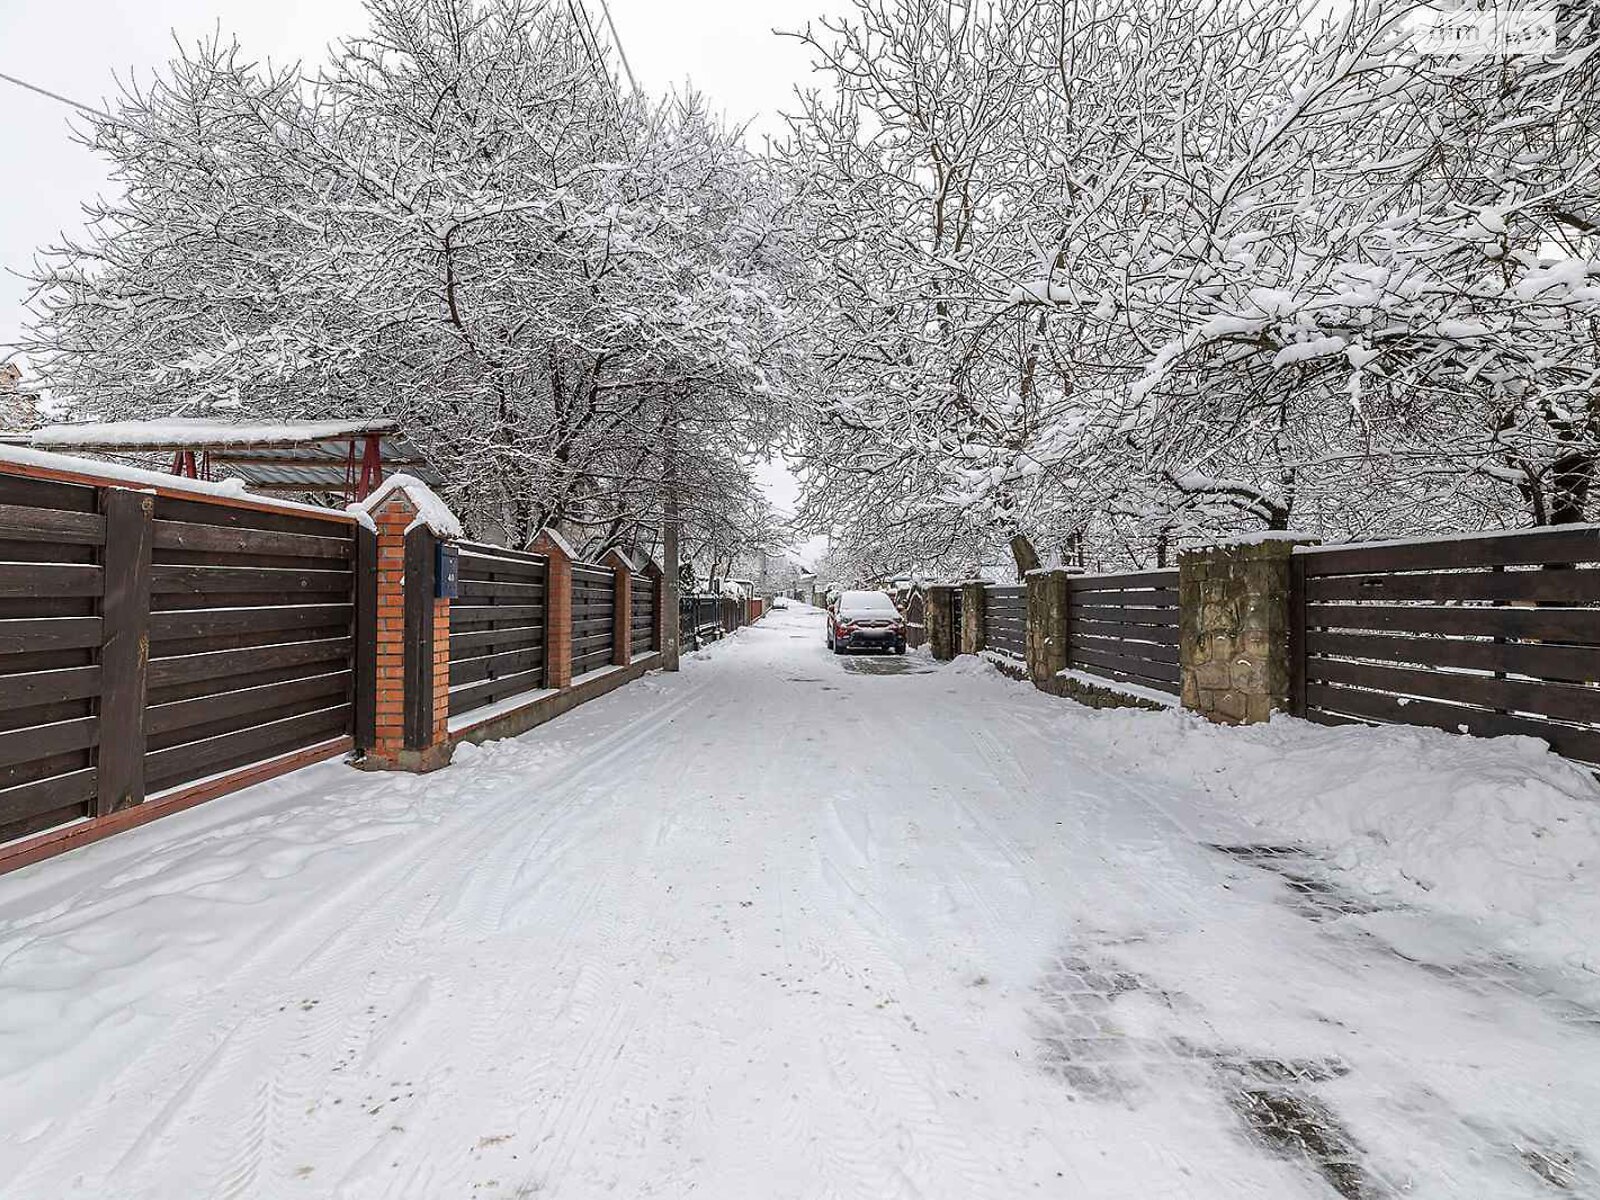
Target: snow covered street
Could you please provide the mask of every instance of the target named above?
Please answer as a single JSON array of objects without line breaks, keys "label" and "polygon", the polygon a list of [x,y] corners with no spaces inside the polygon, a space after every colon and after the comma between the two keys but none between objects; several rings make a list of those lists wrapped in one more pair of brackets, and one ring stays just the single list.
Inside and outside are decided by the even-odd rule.
[{"label": "snow covered street", "polygon": [[1474,920],[1353,887],[1326,855],[1264,833],[1177,773],[1135,770],[1108,748],[1104,728],[1167,717],[1096,714],[1004,678],[973,659],[834,657],[823,648],[821,611],[797,605],[687,659],[680,676],[649,676],[518,740],[464,748],[435,776],[369,776],[327,763],[0,879],[0,1191],[5,1198],[396,1197],[1006,1198],[1531,1197],[1600,1196],[1600,980],[1585,971],[1518,960]]}]

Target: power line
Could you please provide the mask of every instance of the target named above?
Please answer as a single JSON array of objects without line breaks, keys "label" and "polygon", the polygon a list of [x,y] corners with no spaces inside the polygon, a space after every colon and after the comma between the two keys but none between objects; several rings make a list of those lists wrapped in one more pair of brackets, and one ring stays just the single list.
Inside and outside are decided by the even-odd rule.
[{"label": "power line", "polygon": [[109,119],[111,115],[104,111],[82,103],[38,85],[0,71],[0,78],[13,84],[70,106],[98,118]]},{"label": "power line", "polygon": [[637,93],[639,89],[637,82],[632,71],[610,10],[608,0],[600,0],[602,11],[625,72],[628,77],[633,91]]},{"label": "power line", "polygon": [[600,49],[586,5],[582,0],[567,0],[567,5],[574,22],[580,43],[596,77],[606,85],[607,94],[611,97],[620,123],[623,118],[621,100],[614,82],[602,63],[603,54]]}]

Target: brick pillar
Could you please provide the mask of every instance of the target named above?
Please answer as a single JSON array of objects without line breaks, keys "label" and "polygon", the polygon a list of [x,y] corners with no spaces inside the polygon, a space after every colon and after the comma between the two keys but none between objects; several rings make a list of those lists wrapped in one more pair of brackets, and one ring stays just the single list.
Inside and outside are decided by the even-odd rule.
[{"label": "brick pillar", "polygon": [[547,557],[545,616],[545,687],[555,689],[570,687],[572,680],[572,563],[578,557],[560,533],[547,529],[539,534],[529,548]]},{"label": "brick pillar", "polygon": [[959,654],[975,654],[984,649],[985,584],[981,581],[969,581],[960,585],[962,592],[962,626],[959,632]]},{"label": "brick pillar", "polygon": [[1314,542],[1311,538],[1284,535],[1261,541],[1244,541],[1183,551],[1179,557],[1180,655],[1183,705],[1218,723],[1235,724],[1264,722],[1273,712],[1290,710],[1290,561],[1294,545]]},{"label": "brick pillar", "polygon": [[434,602],[433,627],[433,741],[435,745],[443,745],[453,752],[448,730],[449,713],[451,600],[435,597]]},{"label": "brick pillar", "polygon": [[959,630],[955,627],[954,614],[957,589],[954,585],[937,584],[928,586],[925,590],[925,618],[931,655],[937,660],[947,661],[953,659],[959,651]]},{"label": "brick pillar", "polygon": [[377,527],[376,642],[376,696],[372,745],[360,764],[368,769],[427,772],[448,764],[453,748],[448,735],[449,639],[450,601],[434,597],[435,537],[423,526],[407,532],[419,512],[403,489],[385,494],[370,513]]},{"label": "brick pillar", "polygon": [[1026,598],[1025,655],[1030,677],[1037,687],[1047,689],[1060,671],[1067,666],[1070,611],[1069,579],[1071,574],[1066,568],[1030,571],[1025,578]]},{"label": "brick pillar", "polygon": [[612,567],[615,573],[614,582],[613,665],[627,666],[631,661],[632,622],[631,611],[632,580],[634,569],[632,561],[619,550],[613,549],[601,560],[602,564]]},{"label": "brick pillar", "polygon": [[376,666],[377,695],[374,743],[365,761],[373,767],[395,763],[404,748],[404,608],[405,530],[415,516],[415,509],[403,493],[393,493],[373,516],[378,529],[377,641]]}]

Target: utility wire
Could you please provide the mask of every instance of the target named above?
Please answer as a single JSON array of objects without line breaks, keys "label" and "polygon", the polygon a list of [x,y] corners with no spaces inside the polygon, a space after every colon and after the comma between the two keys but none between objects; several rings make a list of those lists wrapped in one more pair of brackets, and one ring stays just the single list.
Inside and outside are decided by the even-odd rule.
[{"label": "utility wire", "polygon": [[15,85],[60,102],[96,117],[110,120],[112,115],[104,111],[82,103],[38,85],[0,71],[0,78]]},{"label": "utility wire", "polygon": [[608,0],[599,0],[606,23],[610,30],[613,42],[618,52],[624,70],[628,77],[633,91],[637,93],[639,89],[637,82],[632,71],[610,10]]},{"label": "utility wire", "polygon": [[611,98],[620,124],[624,119],[620,96],[614,82],[602,62],[603,55],[600,50],[588,10],[582,0],[567,0],[567,5],[577,30],[580,42],[589,61],[596,78],[604,83],[608,94]]}]

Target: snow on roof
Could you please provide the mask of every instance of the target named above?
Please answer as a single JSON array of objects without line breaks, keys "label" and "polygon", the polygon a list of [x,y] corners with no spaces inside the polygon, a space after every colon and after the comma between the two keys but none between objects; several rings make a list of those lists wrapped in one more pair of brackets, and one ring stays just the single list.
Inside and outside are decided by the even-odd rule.
[{"label": "snow on roof", "polygon": [[413,476],[401,473],[389,476],[365,500],[348,505],[348,511],[367,528],[376,528],[371,515],[389,497],[396,492],[402,492],[418,514],[407,527],[406,533],[425,526],[439,538],[456,539],[464,538],[464,530],[459,520],[445,502],[427,485]]},{"label": "snow on roof", "polygon": [[255,505],[286,511],[308,513],[324,518],[340,519],[347,515],[324,507],[259,495],[248,491],[243,480],[205,481],[98,460],[94,460],[11,445],[0,445],[0,464],[9,463],[24,467],[40,468],[55,473],[80,476],[87,485],[106,481],[170,493],[186,493],[206,497],[222,497],[247,500]]},{"label": "snow on roof", "polygon": [[171,418],[47,425],[18,436],[31,446],[88,450],[170,450],[198,448],[204,446],[287,446],[399,431],[397,422],[390,420],[333,421],[290,421],[271,423],[232,422],[205,418]]}]

